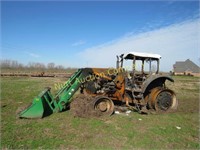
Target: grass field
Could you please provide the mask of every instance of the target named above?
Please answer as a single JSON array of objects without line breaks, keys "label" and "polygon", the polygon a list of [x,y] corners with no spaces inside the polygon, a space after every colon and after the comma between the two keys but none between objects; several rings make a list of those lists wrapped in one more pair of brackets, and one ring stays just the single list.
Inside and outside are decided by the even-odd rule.
[{"label": "grass field", "polygon": [[159,114],[141,115],[135,112],[131,112],[129,116],[115,114],[110,117],[101,119],[89,118],[74,118],[69,111],[54,114],[43,119],[35,119],[31,120],[27,119],[16,119],[16,111],[19,107],[30,103],[34,96],[38,95],[43,89],[43,88],[48,86],[52,87],[52,92],[55,93],[54,84],[57,83],[63,83],[64,78],[45,78],[13,77],[1,77],[1,149],[200,149],[199,142],[199,78],[181,76],[183,77],[174,77],[176,83],[166,83],[176,92],[179,102],[179,106],[176,113]]}]

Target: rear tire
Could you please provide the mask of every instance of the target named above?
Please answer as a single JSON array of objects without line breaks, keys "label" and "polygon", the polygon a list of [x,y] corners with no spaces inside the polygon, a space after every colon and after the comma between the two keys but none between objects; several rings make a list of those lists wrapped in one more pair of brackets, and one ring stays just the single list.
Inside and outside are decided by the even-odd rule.
[{"label": "rear tire", "polygon": [[178,102],[174,93],[172,92],[174,91],[168,90],[164,90],[162,91],[161,91],[158,95],[156,99],[155,105],[155,109],[158,111],[163,111],[176,110],[178,105]]},{"label": "rear tire", "polygon": [[173,111],[177,109],[178,105],[178,99],[177,101],[175,93],[172,90],[168,89],[164,89],[159,87],[152,89],[150,94],[148,98],[148,104],[149,108],[151,108],[155,110],[157,111],[155,112],[164,112]]}]

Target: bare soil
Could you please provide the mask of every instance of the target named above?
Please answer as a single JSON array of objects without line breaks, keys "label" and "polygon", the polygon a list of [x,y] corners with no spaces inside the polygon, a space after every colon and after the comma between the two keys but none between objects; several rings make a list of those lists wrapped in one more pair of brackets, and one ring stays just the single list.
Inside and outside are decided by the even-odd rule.
[{"label": "bare soil", "polygon": [[87,95],[86,97],[84,94],[80,94],[76,96],[70,104],[70,111],[74,117],[90,118],[93,117],[91,118],[96,118],[97,116],[97,118],[102,116],[102,113],[95,110],[94,107],[94,100],[93,102],[94,97]]}]

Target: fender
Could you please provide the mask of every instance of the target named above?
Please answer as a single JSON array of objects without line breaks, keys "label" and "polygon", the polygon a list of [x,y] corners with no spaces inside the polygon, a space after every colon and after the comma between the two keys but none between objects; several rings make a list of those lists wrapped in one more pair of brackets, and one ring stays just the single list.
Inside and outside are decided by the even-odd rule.
[{"label": "fender", "polygon": [[174,82],[174,81],[170,76],[164,75],[153,75],[147,79],[143,84],[142,89],[143,94],[144,92],[144,96],[148,95],[149,91],[154,88],[157,87],[163,87],[166,80],[168,80],[172,82]]}]

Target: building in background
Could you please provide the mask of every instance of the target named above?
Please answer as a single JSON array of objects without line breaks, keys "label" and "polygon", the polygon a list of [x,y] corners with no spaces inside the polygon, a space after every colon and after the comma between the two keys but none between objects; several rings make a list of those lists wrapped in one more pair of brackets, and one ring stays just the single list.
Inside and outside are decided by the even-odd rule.
[{"label": "building in background", "polygon": [[190,60],[188,59],[185,61],[177,61],[173,66],[173,74],[176,75],[189,75],[196,76],[200,76],[200,67]]}]

